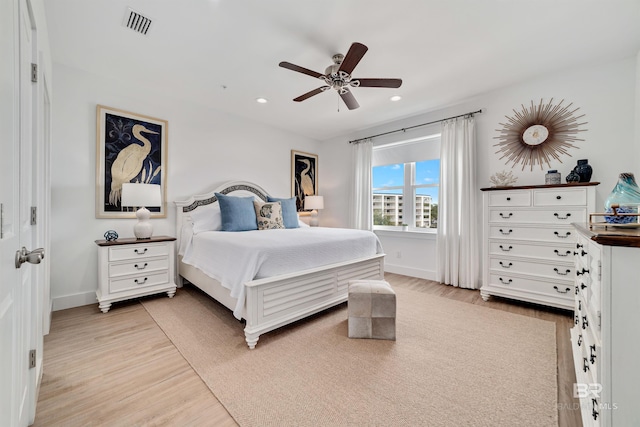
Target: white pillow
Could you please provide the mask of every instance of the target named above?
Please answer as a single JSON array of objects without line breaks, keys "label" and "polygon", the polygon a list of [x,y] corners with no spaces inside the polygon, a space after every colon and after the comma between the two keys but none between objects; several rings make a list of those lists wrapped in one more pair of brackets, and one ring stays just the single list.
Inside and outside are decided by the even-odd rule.
[{"label": "white pillow", "polygon": [[298,223],[300,228],[310,227],[309,225],[300,219],[299,218]]},{"label": "white pillow", "polygon": [[213,203],[211,204],[197,207],[194,211],[191,212],[191,217],[193,224],[193,234],[197,234],[204,231],[218,231],[222,230],[222,219],[219,203]]}]

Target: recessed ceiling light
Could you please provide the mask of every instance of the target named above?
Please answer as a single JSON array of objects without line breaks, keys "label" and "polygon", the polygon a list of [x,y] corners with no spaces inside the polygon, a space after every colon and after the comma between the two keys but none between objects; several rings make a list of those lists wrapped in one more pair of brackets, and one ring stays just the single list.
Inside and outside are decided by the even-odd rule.
[{"label": "recessed ceiling light", "polygon": [[402,99],[402,97],[398,95],[397,95],[390,97],[390,100],[394,102],[398,101]]},{"label": "recessed ceiling light", "polygon": [[265,98],[264,98],[261,97],[256,99],[256,102],[263,104],[268,102],[269,101]]}]

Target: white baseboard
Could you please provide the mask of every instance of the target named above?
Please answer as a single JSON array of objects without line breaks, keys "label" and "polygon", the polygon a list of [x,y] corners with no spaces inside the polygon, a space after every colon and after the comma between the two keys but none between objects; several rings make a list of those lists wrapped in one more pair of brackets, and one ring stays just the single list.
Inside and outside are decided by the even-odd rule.
[{"label": "white baseboard", "polygon": [[387,272],[413,277],[420,278],[430,280],[435,280],[435,271],[426,270],[410,267],[395,265],[385,262],[384,270]]},{"label": "white baseboard", "polygon": [[53,298],[53,311],[57,311],[81,306],[93,304],[97,304],[97,300],[95,291],[91,291],[93,292],[88,292],[69,295],[62,296]]}]

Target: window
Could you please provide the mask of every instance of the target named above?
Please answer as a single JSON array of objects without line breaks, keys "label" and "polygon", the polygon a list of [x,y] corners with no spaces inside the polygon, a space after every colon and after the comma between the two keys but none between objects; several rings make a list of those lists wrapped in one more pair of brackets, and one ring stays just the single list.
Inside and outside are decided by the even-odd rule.
[{"label": "window", "polygon": [[[372,171],[373,186],[372,190],[373,196],[372,204],[374,229],[399,228],[404,224],[413,229],[437,229],[440,162],[439,156],[440,134],[410,141],[374,147],[374,155]],[[391,159],[406,160],[402,162],[385,163]]]}]

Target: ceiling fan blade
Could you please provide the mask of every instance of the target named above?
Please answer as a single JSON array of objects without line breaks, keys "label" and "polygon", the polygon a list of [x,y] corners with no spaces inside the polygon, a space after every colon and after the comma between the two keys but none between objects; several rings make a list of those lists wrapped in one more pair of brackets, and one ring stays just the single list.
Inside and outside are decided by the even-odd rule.
[{"label": "ceiling fan blade", "polygon": [[358,42],[354,42],[349,49],[342,62],[338,71],[343,71],[347,73],[347,74],[351,74],[354,69],[367,51],[368,47]]},{"label": "ceiling fan blade", "polygon": [[323,86],[308,92],[294,99],[293,100],[293,101],[300,102],[305,100],[322,92],[331,88],[328,86]]},{"label": "ceiling fan blade", "polygon": [[313,77],[319,78],[323,76],[323,74],[316,72],[300,66],[295,65],[285,61],[283,61],[279,63],[280,67],[305,74],[306,74]]},{"label": "ceiling fan blade", "polygon": [[393,88],[399,88],[402,83],[402,79],[382,78],[359,78],[357,79],[355,78],[351,80],[356,80],[360,82],[359,87],[370,87]]},{"label": "ceiling fan blade", "polygon": [[342,99],[345,103],[349,110],[351,110],[359,108],[359,105],[352,93],[349,91],[344,92],[346,93],[341,93],[340,95]]}]

